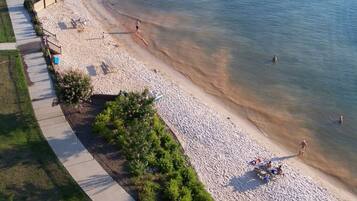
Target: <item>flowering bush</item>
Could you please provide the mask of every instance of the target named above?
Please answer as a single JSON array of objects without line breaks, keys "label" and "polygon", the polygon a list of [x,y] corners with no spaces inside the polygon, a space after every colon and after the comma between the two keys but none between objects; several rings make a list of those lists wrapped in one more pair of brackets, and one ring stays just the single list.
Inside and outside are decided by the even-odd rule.
[{"label": "flowering bush", "polygon": [[92,94],[93,89],[89,76],[86,75],[78,71],[72,70],[69,71],[64,73],[58,73],[57,76],[57,84],[60,100],[65,103],[70,104],[75,104],[75,105],[88,100]]}]

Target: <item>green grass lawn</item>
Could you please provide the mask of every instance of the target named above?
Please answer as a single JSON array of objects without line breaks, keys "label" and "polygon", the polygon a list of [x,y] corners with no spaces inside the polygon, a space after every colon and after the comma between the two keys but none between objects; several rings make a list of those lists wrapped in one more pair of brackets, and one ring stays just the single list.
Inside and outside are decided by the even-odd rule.
[{"label": "green grass lawn", "polygon": [[51,200],[55,201],[62,200],[89,200],[89,198],[85,195],[60,163],[43,137],[34,117],[30,99],[28,93],[27,86],[20,56],[17,51],[0,51],[0,201],[7,200]]},{"label": "green grass lawn", "polygon": [[0,43],[5,42],[15,42],[15,38],[10,18],[7,7],[6,2],[6,0],[0,0]]}]

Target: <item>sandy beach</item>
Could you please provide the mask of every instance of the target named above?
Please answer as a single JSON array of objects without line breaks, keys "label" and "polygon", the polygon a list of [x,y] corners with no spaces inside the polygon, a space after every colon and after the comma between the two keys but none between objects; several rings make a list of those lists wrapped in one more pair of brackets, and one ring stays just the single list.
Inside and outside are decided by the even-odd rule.
[{"label": "sandy beach", "polygon": [[[94,86],[95,94],[117,94],[120,90],[135,91],[146,88],[164,96],[155,104],[160,115],[175,133],[201,180],[215,199],[224,201],[237,200],[356,200],[356,196],[343,188],[342,184],[322,173],[307,166],[293,155],[297,153],[290,153],[266,138],[260,131],[247,121],[234,114],[217,99],[209,95],[195,85],[182,75],[156,59],[132,41],[131,33],[121,28],[114,19],[98,1],[65,0],[38,13],[44,28],[56,34],[62,48],[58,70],[78,69],[90,75]],[[274,165],[282,164],[285,175],[274,181],[264,185],[252,172],[253,168],[248,162],[257,157],[267,160],[272,160]],[[85,30],[81,33],[72,27],[71,19],[83,18],[86,22]],[[113,73],[107,73],[100,67],[103,62],[113,67]]]}]

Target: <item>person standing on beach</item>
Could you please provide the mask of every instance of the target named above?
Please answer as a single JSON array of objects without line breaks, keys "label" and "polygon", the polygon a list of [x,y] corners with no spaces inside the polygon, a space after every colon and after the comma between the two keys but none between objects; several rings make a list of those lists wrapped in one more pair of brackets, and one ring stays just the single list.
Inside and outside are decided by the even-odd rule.
[{"label": "person standing on beach", "polygon": [[307,146],[307,141],[304,139],[300,144],[300,149],[298,154],[299,156],[303,156]]},{"label": "person standing on beach", "polygon": [[140,31],[139,30],[139,27],[141,23],[141,22],[138,18],[136,21],[136,32]]}]

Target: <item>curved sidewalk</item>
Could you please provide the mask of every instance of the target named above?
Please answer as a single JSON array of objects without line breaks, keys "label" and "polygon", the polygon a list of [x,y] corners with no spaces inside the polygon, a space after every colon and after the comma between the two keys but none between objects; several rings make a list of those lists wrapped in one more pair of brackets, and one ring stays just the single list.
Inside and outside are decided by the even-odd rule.
[{"label": "curved sidewalk", "polygon": [[115,182],[85,148],[76,136],[65,118],[59,105],[53,106],[52,104],[56,96],[53,85],[47,70],[47,66],[40,47],[41,40],[35,33],[29,16],[23,5],[23,0],[7,0],[10,15],[16,38],[16,44],[23,56],[27,69],[28,77],[32,83],[29,87],[29,91],[32,101],[33,108],[40,127],[44,136],[55,153],[64,166],[74,179],[92,200],[99,201],[133,201],[134,199],[119,185]]}]

